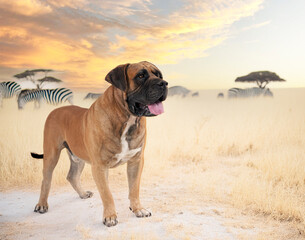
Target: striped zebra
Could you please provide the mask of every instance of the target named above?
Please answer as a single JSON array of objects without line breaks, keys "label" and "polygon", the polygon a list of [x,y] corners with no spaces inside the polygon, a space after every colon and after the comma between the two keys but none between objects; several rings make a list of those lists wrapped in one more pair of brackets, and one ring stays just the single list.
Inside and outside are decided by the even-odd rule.
[{"label": "striped zebra", "polygon": [[244,89],[238,88],[232,88],[228,90],[228,98],[241,98],[256,97],[263,96],[267,97],[272,97],[273,95],[269,88],[265,89],[255,87],[253,88],[248,88]]},{"label": "striped zebra", "polygon": [[11,81],[7,81],[9,82],[1,82],[0,85],[0,105],[2,108],[3,98],[10,98],[14,96],[14,95],[18,95],[21,90],[21,88],[19,84],[15,82]]},{"label": "striped zebra", "polygon": [[17,99],[19,109],[23,109],[24,106],[27,102],[34,101],[35,107],[40,107],[40,103],[44,100],[46,102],[50,104],[56,105],[60,103],[68,101],[71,104],[73,104],[73,93],[70,89],[64,88],[57,88],[55,89],[26,89],[22,90],[18,97],[18,101]]}]

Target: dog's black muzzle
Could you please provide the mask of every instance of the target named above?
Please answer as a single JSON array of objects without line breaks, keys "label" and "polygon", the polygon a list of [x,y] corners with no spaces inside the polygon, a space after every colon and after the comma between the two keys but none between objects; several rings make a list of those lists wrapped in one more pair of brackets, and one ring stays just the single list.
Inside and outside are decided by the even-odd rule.
[{"label": "dog's black muzzle", "polygon": [[167,98],[168,89],[167,87],[168,83],[161,79],[157,78],[145,82],[145,83],[141,85],[135,90],[127,94],[127,99],[128,107],[131,113],[134,115],[139,117],[144,116],[148,117],[151,116],[155,116],[155,114],[152,114],[149,109],[148,106],[149,105],[157,103],[162,102]]}]

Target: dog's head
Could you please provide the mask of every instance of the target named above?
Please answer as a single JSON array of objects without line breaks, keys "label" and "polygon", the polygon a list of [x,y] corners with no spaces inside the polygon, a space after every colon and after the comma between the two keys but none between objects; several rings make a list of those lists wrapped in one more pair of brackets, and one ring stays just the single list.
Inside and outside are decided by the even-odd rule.
[{"label": "dog's head", "polygon": [[128,64],[120,65],[115,68],[108,73],[105,79],[114,86],[119,89],[126,93],[126,101],[128,105],[129,110],[133,115],[138,116],[155,116],[163,113],[163,107],[162,102],[166,99],[168,90],[167,86],[168,84],[163,78],[161,71],[154,65],[148,62],[144,61],[138,63],[132,64]]}]

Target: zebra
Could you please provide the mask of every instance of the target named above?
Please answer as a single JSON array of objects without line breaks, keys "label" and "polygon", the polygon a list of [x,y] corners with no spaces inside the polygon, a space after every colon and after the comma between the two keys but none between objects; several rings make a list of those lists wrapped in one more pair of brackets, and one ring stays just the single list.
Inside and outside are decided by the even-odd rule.
[{"label": "zebra", "polygon": [[18,95],[21,90],[21,86],[17,83],[13,81],[10,81],[6,82],[1,82],[0,85],[0,105],[2,108],[3,98],[10,98],[14,96],[14,95]]},{"label": "zebra", "polygon": [[193,95],[190,96],[194,97],[198,97],[199,96],[199,92],[198,91],[191,94]]},{"label": "zebra", "polygon": [[87,99],[96,99],[102,95],[102,93],[90,93],[92,92],[88,93],[85,97],[84,100]]},{"label": "zebra", "polygon": [[228,90],[228,98],[243,98],[254,97],[258,97],[262,95],[266,97],[272,97],[273,95],[269,88],[266,89],[254,87],[255,88],[248,88],[244,89],[238,88],[232,88]]},{"label": "zebra", "polygon": [[224,95],[221,91],[219,94],[218,92],[217,98],[224,98]]},{"label": "zebra", "polygon": [[70,89],[64,88],[57,88],[55,89],[25,89],[21,91],[19,95],[17,100],[19,109],[23,109],[24,106],[27,102],[34,101],[35,107],[35,109],[37,104],[39,109],[41,101],[44,100],[48,103],[51,104],[56,105],[60,103],[68,101],[71,104],[73,104],[73,93]]},{"label": "zebra", "polygon": [[265,90],[267,91],[265,91],[263,96],[266,97],[273,97],[273,94],[269,88],[267,89]]}]

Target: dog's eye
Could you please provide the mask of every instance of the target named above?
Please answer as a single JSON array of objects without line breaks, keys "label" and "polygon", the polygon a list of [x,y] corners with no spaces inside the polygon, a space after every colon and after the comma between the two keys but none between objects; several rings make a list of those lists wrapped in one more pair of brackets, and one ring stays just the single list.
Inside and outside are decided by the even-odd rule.
[{"label": "dog's eye", "polygon": [[142,84],[148,77],[148,73],[146,69],[142,69],[142,70],[138,72],[135,78],[136,81],[138,81],[138,83]]}]

